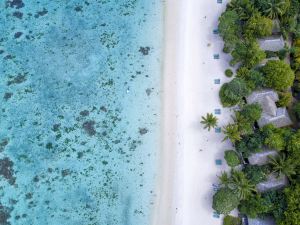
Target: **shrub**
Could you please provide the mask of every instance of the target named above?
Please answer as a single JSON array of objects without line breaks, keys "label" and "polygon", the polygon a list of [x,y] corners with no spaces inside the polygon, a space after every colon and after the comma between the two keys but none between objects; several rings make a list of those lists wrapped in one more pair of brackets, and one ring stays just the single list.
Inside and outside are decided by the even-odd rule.
[{"label": "shrub", "polygon": [[265,81],[262,73],[254,69],[250,70],[249,69],[245,67],[241,67],[237,72],[237,77],[245,80],[247,85],[250,90],[253,90],[264,86]]},{"label": "shrub", "polygon": [[297,71],[295,74],[295,79],[296,81],[300,81],[300,71]]},{"label": "shrub", "polygon": [[278,56],[280,60],[286,59],[285,58],[287,55],[289,51],[289,50],[285,48],[280,50],[279,49]]},{"label": "shrub", "polygon": [[263,140],[261,133],[259,132],[257,132],[251,135],[243,136],[242,140],[238,141],[235,145],[236,149],[236,151],[242,154],[244,158],[249,157],[249,156],[251,153],[262,152]]},{"label": "shrub", "polygon": [[238,153],[233,150],[227,150],[226,152],[225,150],[225,155],[224,157],[228,165],[228,166],[233,167],[237,166],[241,163],[240,158],[238,154]]},{"label": "shrub", "polygon": [[213,203],[212,207],[217,213],[226,215],[230,213],[231,211],[237,207],[239,203],[239,199],[237,194],[235,192],[228,188],[221,188],[214,194],[213,199]]},{"label": "shrub", "polygon": [[233,106],[241,102],[243,98],[243,97],[247,96],[250,92],[250,90],[247,85],[243,79],[235,78],[233,80],[229,82],[222,85],[221,89],[219,94],[221,102],[224,107],[228,107]]},{"label": "shrub", "polygon": [[235,11],[231,10],[227,10],[220,16],[219,20],[219,24],[218,27],[220,35],[223,38],[224,42],[224,49],[226,52],[230,52],[234,47],[237,42],[239,41],[239,37],[241,32],[241,28],[239,16]]},{"label": "shrub", "polygon": [[248,122],[253,123],[258,120],[260,119],[262,113],[262,109],[260,105],[256,103],[254,104],[249,104],[245,105],[240,111],[237,112]]},{"label": "shrub", "polygon": [[267,178],[267,176],[268,170],[266,166],[250,165],[246,165],[243,170],[246,175],[247,178],[255,185],[266,180]]},{"label": "shrub", "polygon": [[239,209],[240,213],[245,214],[249,217],[251,218],[255,218],[262,214],[269,212],[272,208],[272,205],[268,205],[268,203],[259,195],[255,195],[255,196],[246,200],[240,202],[242,203],[239,205]]},{"label": "shrub", "polygon": [[277,52],[269,51],[265,51],[266,57],[267,58],[277,57],[277,55],[278,57]]},{"label": "shrub", "polygon": [[272,34],[273,23],[271,19],[265,17],[260,15],[259,13],[254,13],[248,21],[247,20],[245,32],[248,37],[254,37],[258,38],[268,36]]},{"label": "shrub", "polygon": [[266,58],[266,56],[265,52],[261,49],[260,48],[258,44],[255,40],[246,40],[246,41],[239,43],[237,43],[233,51],[232,50],[232,55],[233,59],[231,61],[231,65],[235,65],[236,63],[241,62],[242,66],[244,66],[248,68],[251,68],[258,64],[264,59]]},{"label": "shrub", "polygon": [[289,106],[292,100],[292,93],[290,92],[279,92],[279,102],[278,100],[277,105],[280,107],[284,107]]},{"label": "shrub", "polygon": [[262,69],[265,75],[265,79],[267,87],[273,88],[278,91],[283,91],[292,86],[294,79],[295,76],[293,71],[292,70],[289,65],[282,61],[275,60],[271,60],[267,62],[267,63]]},{"label": "shrub", "polygon": [[225,75],[228,77],[232,77],[233,75],[233,73],[231,69],[226,69],[225,71]]},{"label": "shrub", "polygon": [[300,121],[300,102],[299,102],[295,104],[293,108],[293,112],[294,112],[298,120],[299,119]]},{"label": "shrub", "polygon": [[223,221],[223,225],[241,225],[242,223],[241,218],[237,217],[234,217],[230,215],[226,215],[228,216],[225,216]]}]

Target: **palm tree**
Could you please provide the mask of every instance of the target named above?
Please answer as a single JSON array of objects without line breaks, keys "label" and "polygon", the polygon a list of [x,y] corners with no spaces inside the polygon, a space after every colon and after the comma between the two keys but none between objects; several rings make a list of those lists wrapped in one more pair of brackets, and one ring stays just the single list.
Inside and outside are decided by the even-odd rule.
[{"label": "palm tree", "polygon": [[278,18],[278,17],[283,15],[286,11],[288,7],[289,6],[288,1],[284,0],[271,0],[271,1],[267,3],[267,7],[264,11],[264,12],[269,18],[273,19]]},{"label": "palm tree", "polygon": [[229,124],[223,127],[223,132],[225,136],[223,140],[224,141],[229,139],[232,143],[236,143],[234,142],[241,140],[241,135],[239,130],[239,126],[236,124]]},{"label": "palm tree", "polygon": [[217,121],[218,121],[217,117],[216,117],[211,113],[207,113],[205,117],[204,116],[200,117],[202,118],[201,123],[202,124],[204,124],[204,129],[208,129],[209,132],[211,130],[211,128],[215,128],[217,125]]},{"label": "palm tree", "polygon": [[225,187],[229,187],[231,183],[231,179],[229,175],[224,171],[223,171],[219,177],[218,175],[218,178],[220,182],[221,185]]},{"label": "palm tree", "polygon": [[286,159],[286,156],[283,154],[281,154],[276,157],[272,156],[269,156],[270,160],[269,164],[270,163],[272,170],[273,173],[277,174],[277,177],[279,177],[283,175],[286,175],[290,180],[291,178],[291,176],[296,174],[295,170],[295,166],[293,162],[289,159]]},{"label": "palm tree", "polygon": [[231,0],[228,5],[228,7],[232,10],[236,11],[239,16],[240,19],[245,20],[249,19],[254,13],[257,13],[257,11],[254,6],[251,2],[252,1],[235,0]]},{"label": "palm tree", "polygon": [[237,194],[240,200],[244,200],[246,199],[253,194],[256,190],[255,185],[250,182],[247,178],[245,174],[241,171],[233,170],[231,176],[231,186],[230,188],[234,190]]}]

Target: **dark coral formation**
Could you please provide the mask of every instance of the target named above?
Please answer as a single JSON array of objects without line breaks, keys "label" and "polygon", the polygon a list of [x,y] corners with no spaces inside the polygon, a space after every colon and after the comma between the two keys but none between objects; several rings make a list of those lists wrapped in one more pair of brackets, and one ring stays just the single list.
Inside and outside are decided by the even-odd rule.
[{"label": "dark coral formation", "polygon": [[139,52],[140,52],[144,55],[148,55],[150,50],[150,47],[140,47]]},{"label": "dark coral formation", "polygon": [[6,158],[0,159],[0,175],[1,175],[6,179],[8,180],[9,184],[13,185],[15,182],[16,178],[14,176],[13,163],[8,157],[4,157]]},{"label": "dark coral formation", "polygon": [[13,84],[19,84],[25,82],[27,80],[26,75],[19,74],[16,76],[12,78],[14,79],[11,79],[11,80],[7,82],[8,87],[9,86]]},{"label": "dark coral formation", "polygon": [[89,136],[92,136],[96,134],[96,131],[94,127],[95,123],[95,121],[87,121],[83,123],[82,127]]},{"label": "dark coral formation", "polygon": [[6,3],[6,7],[9,7],[19,9],[25,6],[25,5],[22,0],[7,0]]}]

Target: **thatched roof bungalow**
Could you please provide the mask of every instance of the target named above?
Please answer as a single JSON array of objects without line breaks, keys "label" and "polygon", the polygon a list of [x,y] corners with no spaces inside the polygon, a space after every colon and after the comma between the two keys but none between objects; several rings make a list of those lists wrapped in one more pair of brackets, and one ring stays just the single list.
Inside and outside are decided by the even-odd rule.
[{"label": "thatched roof bungalow", "polygon": [[258,39],[258,41],[260,48],[266,51],[271,51],[275,52],[280,50],[284,48],[285,47],[285,43],[283,37],[280,35],[274,35],[272,36],[260,39]]},{"label": "thatched roof bungalow", "polygon": [[261,118],[257,121],[259,126],[262,127],[267,124],[272,124],[276,127],[283,127],[291,125],[292,123],[287,111],[284,107],[277,108],[276,103],[279,99],[278,94],[274,91],[270,89],[262,89],[264,90],[260,90],[252,92],[247,98],[246,96],[247,103],[250,104],[256,103],[260,104],[263,110]]}]

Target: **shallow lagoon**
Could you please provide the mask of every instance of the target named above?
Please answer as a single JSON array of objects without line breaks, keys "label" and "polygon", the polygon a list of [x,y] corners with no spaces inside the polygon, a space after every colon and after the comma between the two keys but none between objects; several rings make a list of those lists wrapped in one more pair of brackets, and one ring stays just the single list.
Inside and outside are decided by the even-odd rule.
[{"label": "shallow lagoon", "polygon": [[89,0],[85,1],[43,0],[9,0],[0,2],[0,68],[1,72],[0,87],[0,178],[0,224],[37,225],[45,224],[54,225],[93,225],[148,225],[153,202],[157,167],[160,130],[160,79],[163,5],[161,0]]}]

